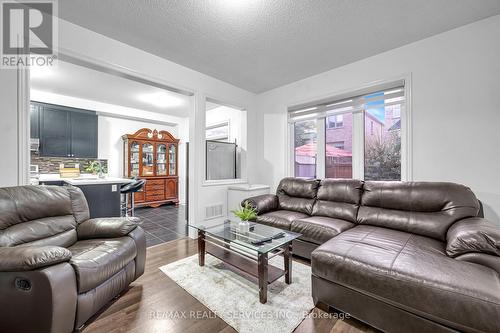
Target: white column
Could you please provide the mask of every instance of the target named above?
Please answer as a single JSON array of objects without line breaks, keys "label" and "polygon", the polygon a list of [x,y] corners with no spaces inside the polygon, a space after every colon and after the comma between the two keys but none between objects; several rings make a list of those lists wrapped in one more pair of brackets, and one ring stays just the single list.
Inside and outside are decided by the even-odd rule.
[{"label": "white column", "polygon": [[353,178],[356,179],[364,179],[364,122],[364,112],[354,112],[353,115],[353,139],[352,152],[353,160],[352,158]]}]

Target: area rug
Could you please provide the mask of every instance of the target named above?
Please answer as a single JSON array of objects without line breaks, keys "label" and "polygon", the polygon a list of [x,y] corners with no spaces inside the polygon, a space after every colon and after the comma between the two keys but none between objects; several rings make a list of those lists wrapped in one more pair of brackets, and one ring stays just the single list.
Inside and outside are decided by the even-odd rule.
[{"label": "area rug", "polygon": [[[268,302],[262,305],[259,301],[258,285],[236,271],[213,256],[206,254],[204,267],[198,266],[198,256],[195,255],[161,267],[160,270],[240,333],[291,333],[310,312],[314,306],[311,295],[311,268],[303,264],[293,262],[292,273],[292,284],[286,285],[283,277],[268,286]],[[283,258],[278,256],[270,259],[269,263],[279,268],[283,268]]]}]

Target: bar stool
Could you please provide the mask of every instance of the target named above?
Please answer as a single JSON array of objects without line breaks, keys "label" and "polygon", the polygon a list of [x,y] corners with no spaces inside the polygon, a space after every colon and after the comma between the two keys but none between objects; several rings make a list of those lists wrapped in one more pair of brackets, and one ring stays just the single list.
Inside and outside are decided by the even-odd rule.
[{"label": "bar stool", "polygon": [[[121,209],[121,214],[124,216],[134,216],[134,206],[135,208],[134,199],[134,193],[140,191],[144,186],[147,180],[141,179],[137,179],[130,183],[122,185],[120,189],[120,193],[122,194]],[[130,202],[130,207],[128,206]]]}]

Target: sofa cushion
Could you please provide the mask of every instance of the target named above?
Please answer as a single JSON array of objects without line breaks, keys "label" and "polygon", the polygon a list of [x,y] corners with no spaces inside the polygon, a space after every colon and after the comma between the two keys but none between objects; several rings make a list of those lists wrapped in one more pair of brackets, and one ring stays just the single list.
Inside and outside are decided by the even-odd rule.
[{"label": "sofa cushion", "polygon": [[66,247],[73,245],[76,241],[76,222],[73,215],[68,215],[64,216],[47,217],[12,225],[4,230],[0,230],[0,246],[33,245],[49,245]]},{"label": "sofa cushion", "polygon": [[279,203],[279,209],[299,212],[311,215],[319,184],[318,180],[313,179],[295,178],[289,177],[281,180],[277,190],[277,194]]},{"label": "sofa cushion", "polygon": [[293,221],[290,228],[291,231],[302,234],[300,239],[317,244],[321,244],[342,232],[355,226],[355,224],[344,220],[319,216],[315,216]]},{"label": "sofa cushion", "polygon": [[446,255],[444,243],[437,240],[400,231],[370,226],[356,226],[333,238],[317,248],[312,254],[311,266],[313,274],[319,277],[376,298],[405,310],[441,323],[459,328],[472,327],[482,331],[498,331],[499,327],[498,323],[490,318],[500,317],[500,278],[497,272],[487,267],[451,258]]},{"label": "sofa cushion", "polygon": [[360,202],[363,184],[363,181],[352,179],[323,179],[320,183],[317,193],[317,199],[313,207],[312,215],[317,216],[323,216],[336,218],[346,220],[352,222],[356,222],[356,217]]},{"label": "sofa cushion", "polygon": [[69,248],[72,253],[72,257],[70,263],[73,267],[77,276],[78,293],[82,293],[93,289],[103,283],[126,266],[130,262],[135,258],[137,251],[135,244],[132,238],[128,237],[119,237],[121,238],[87,240],[79,241]]},{"label": "sofa cushion", "polygon": [[299,219],[308,217],[308,215],[299,212],[283,210],[279,210],[272,212],[257,216],[259,217],[255,220],[259,223],[272,226],[281,229],[290,230],[290,226],[293,221]]},{"label": "sofa cushion", "polygon": [[64,187],[52,186],[21,186],[15,187],[0,188],[0,209],[3,213],[0,217],[0,230],[16,224],[47,217],[71,215],[73,214],[72,206],[70,196],[68,192]]},{"label": "sofa cushion", "polygon": [[459,184],[432,182],[381,182],[367,181],[364,185],[361,204],[357,217],[357,223],[384,227],[404,231],[445,241],[448,228],[455,222],[464,218],[477,216],[479,209],[479,202],[471,190],[467,187]]},{"label": "sofa cushion", "polygon": [[82,223],[90,218],[90,213],[87,201],[81,189],[77,187],[73,186],[65,186],[65,188],[68,192],[70,196],[72,206],[73,214],[77,223]]},{"label": "sofa cushion", "polygon": [[52,245],[66,247],[76,243],[76,225],[87,219],[89,214],[87,203],[84,194],[79,188],[66,186],[19,186],[15,187],[0,188],[0,209],[2,213],[0,217],[0,246],[31,245]]}]

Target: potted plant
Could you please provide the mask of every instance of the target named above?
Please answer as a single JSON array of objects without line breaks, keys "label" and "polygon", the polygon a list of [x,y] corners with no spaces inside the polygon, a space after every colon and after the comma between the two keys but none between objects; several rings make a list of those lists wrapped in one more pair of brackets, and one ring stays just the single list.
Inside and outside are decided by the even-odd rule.
[{"label": "potted plant", "polygon": [[99,175],[100,178],[103,178],[104,174],[108,172],[107,171],[106,167],[102,165],[100,161],[96,160],[95,160],[91,162],[90,162],[88,166],[85,169],[85,171],[93,174],[94,175]]},{"label": "potted plant", "polygon": [[239,231],[244,232],[248,232],[250,227],[249,221],[255,220],[257,216],[257,212],[248,202],[244,202],[246,203],[238,209],[236,210],[232,210],[231,212],[239,219],[237,228],[238,227]]}]

